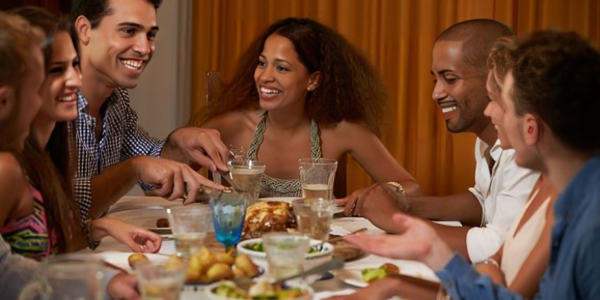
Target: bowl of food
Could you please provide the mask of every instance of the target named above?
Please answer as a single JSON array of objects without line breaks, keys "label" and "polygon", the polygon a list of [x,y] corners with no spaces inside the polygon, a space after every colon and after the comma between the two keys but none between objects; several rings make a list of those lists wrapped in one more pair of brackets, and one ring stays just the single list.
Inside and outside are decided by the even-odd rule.
[{"label": "bowl of food", "polygon": [[[332,259],[334,251],[334,246],[329,243],[322,243],[320,240],[310,239],[310,246],[307,250],[303,267],[305,271],[326,262]],[[240,242],[237,246],[237,252],[240,254],[246,254],[259,266],[265,269],[268,268],[267,260],[263,245],[262,238],[257,238]],[[315,280],[319,278],[314,278]]]},{"label": "bowl of food", "polygon": [[[204,247],[196,254],[191,256],[186,259],[173,255],[165,258],[166,264],[183,262],[187,263],[186,284],[204,285],[216,282],[222,280],[227,280],[239,277],[255,277],[260,275],[265,271],[257,266],[248,255],[241,253],[234,256],[230,253],[213,252]],[[133,270],[136,264],[142,262],[149,260],[143,253],[131,254],[128,260],[129,264]]]},{"label": "bowl of food", "polygon": [[213,300],[251,299],[276,299],[299,300],[309,300],[313,298],[314,290],[306,284],[298,283],[293,283],[281,285],[276,285],[270,284],[266,278],[262,278],[250,287],[248,291],[245,290],[239,287],[232,281],[222,281],[208,286],[205,290],[208,299]]}]

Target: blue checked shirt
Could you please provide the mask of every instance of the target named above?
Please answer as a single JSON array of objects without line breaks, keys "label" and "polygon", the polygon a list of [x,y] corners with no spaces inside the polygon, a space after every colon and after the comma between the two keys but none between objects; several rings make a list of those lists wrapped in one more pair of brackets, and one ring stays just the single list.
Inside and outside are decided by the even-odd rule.
[{"label": "blue checked shirt", "polygon": [[[92,200],[91,193],[91,178],[109,168],[134,156],[143,155],[160,156],[164,142],[149,136],[147,132],[137,124],[137,113],[130,107],[129,95],[127,89],[116,88],[106,102],[107,107],[103,118],[101,136],[98,142],[95,137],[96,119],[87,113],[87,101],[80,91],[78,95],[78,103],[79,113],[76,121],[77,137],[78,164],[73,184],[75,196],[80,205],[82,221],[88,219]],[[143,189],[152,189],[152,185],[142,184]]]}]

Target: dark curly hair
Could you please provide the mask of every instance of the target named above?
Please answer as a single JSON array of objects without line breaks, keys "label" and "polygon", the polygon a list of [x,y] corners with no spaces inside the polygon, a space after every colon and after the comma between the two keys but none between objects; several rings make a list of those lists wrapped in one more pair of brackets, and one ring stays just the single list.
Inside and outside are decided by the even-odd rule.
[{"label": "dark curly hair", "polygon": [[545,30],[533,32],[528,38],[516,39],[503,39],[498,42],[489,57],[488,64],[493,73],[496,86],[503,82],[509,70],[514,78],[514,87],[510,92],[514,101],[517,115],[522,116],[528,112],[543,120],[562,143],[575,151],[590,152],[600,151],[600,135],[594,134],[592,129],[597,127],[597,113],[600,109],[600,94],[596,91],[600,85],[600,52],[589,42],[574,32],[562,32]]},{"label": "dark curly hair", "polygon": [[197,114],[192,120],[193,125],[199,125],[212,117],[231,110],[246,108],[259,109],[259,96],[254,79],[254,73],[266,40],[270,35],[275,34],[288,38],[292,43],[301,61],[311,74],[320,70],[319,86],[307,95],[307,115],[323,127],[333,126],[344,120],[363,124],[376,135],[380,134],[379,126],[386,103],[385,89],[374,69],[363,54],[340,34],[334,30],[314,20],[303,18],[287,18],[273,24],[256,39],[240,59],[237,70],[231,82],[224,86],[222,96],[209,104],[205,110]]}]

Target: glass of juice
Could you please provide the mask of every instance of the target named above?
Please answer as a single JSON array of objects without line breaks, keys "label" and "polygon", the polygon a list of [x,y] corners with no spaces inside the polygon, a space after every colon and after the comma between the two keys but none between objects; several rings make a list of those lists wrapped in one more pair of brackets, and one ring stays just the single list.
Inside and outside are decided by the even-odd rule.
[{"label": "glass of juice", "polygon": [[337,169],[337,161],[333,159],[323,158],[301,158],[299,162],[300,180],[302,188],[302,192],[303,198],[314,198],[333,199],[333,190],[335,174]]}]

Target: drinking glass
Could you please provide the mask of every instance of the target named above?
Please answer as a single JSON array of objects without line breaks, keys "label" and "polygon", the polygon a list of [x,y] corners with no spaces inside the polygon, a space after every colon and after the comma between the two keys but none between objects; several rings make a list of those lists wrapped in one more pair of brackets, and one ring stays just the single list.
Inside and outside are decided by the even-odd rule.
[{"label": "drinking glass", "polygon": [[198,252],[204,244],[204,240],[208,231],[210,230],[211,217],[211,213],[210,209],[204,205],[195,204],[190,205],[173,207],[167,209],[167,214],[175,242],[176,251],[178,256],[187,257],[191,256]]},{"label": "drinking glass", "polygon": [[62,254],[50,258],[42,263],[37,278],[26,286],[19,297],[20,300],[40,299],[49,300],[75,300],[82,299],[99,300],[104,299],[104,288],[102,284],[104,276],[104,268],[102,260],[98,257],[87,254]]},{"label": "drinking glass", "polygon": [[229,173],[232,179],[238,187],[248,193],[250,204],[254,203],[259,197],[261,186],[261,178],[266,168],[266,164],[253,160],[244,160],[242,161],[234,161],[229,163]]},{"label": "drinking glass", "polygon": [[298,274],[302,272],[306,254],[310,244],[310,238],[305,235],[285,233],[286,232],[277,232],[273,233],[269,233],[262,236],[263,244],[268,264],[269,276],[275,279],[279,279]]},{"label": "drinking glass", "polygon": [[243,228],[247,204],[247,194],[245,193],[230,192],[228,193],[223,192],[216,195],[211,195],[210,204],[212,212],[213,223],[217,240],[224,245],[227,251],[236,246],[239,241],[240,241]]},{"label": "drinking glass", "polygon": [[314,239],[325,241],[329,240],[329,234],[333,216],[335,204],[332,200],[320,198],[309,198],[305,199],[300,199],[292,201],[292,205],[296,216],[298,231],[302,234],[307,235]]},{"label": "drinking glass", "polygon": [[333,159],[321,158],[304,158],[299,159],[300,181],[301,182],[303,198],[316,198],[333,199],[333,190],[335,174],[337,169],[337,161]]},{"label": "drinking glass", "polygon": [[150,261],[143,262],[136,264],[134,269],[138,282],[140,293],[143,300],[179,300],[181,290],[186,278],[187,266],[183,261],[170,260],[166,263],[154,263]]}]

